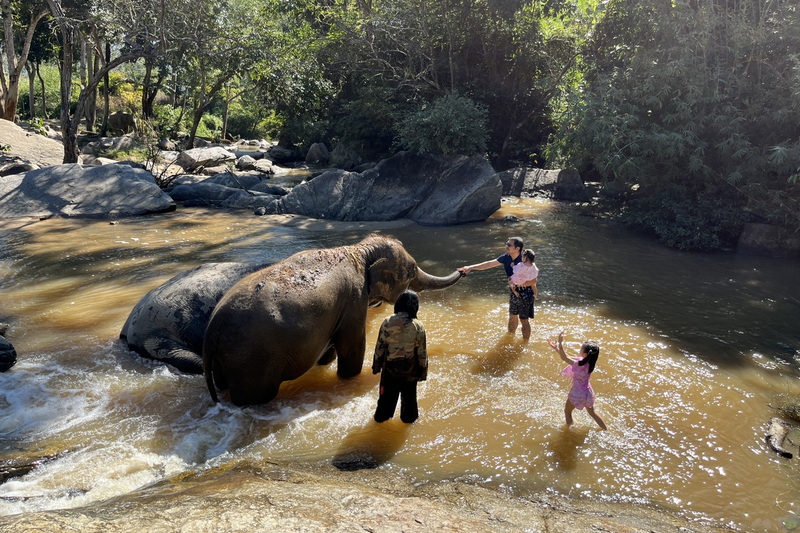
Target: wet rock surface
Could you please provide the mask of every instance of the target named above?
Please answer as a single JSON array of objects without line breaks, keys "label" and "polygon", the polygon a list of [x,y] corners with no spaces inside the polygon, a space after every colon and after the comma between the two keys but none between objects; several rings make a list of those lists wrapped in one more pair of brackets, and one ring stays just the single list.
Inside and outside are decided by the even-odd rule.
[{"label": "wet rock surface", "polygon": [[233,468],[181,475],[130,494],[86,507],[0,517],[0,530],[20,532],[49,531],[116,532],[169,531],[196,532],[270,531],[291,532],[423,532],[436,531],[456,533],[545,532],[595,533],[599,531],[632,533],[656,532],[717,533],[732,530],[688,521],[666,512],[642,506],[575,501],[552,495],[518,498],[491,490],[458,482],[433,482],[415,485],[379,468],[352,472],[340,471],[330,465],[292,465],[242,463]]}]

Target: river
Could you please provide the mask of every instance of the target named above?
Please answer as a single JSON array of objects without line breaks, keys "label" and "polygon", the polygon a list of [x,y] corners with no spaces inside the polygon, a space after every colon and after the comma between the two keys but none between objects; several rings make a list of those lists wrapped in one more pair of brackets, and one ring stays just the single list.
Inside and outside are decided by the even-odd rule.
[{"label": "river", "polygon": [[[764,433],[774,405],[783,395],[800,395],[800,263],[790,260],[675,251],[607,221],[581,216],[572,206],[541,199],[504,198],[503,207],[489,221],[450,227],[424,227],[409,223],[341,223],[196,209],[119,221],[58,219],[0,222],[0,321],[12,324],[7,336],[19,353],[18,365],[0,377],[0,461],[49,456],[34,471],[0,485],[0,515],[79,507],[126,493],[176,474],[247,459],[377,467],[416,481],[460,480],[521,495],[547,491],[573,497],[660,505],[688,517],[751,531],[779,531],[800,512],[798,461],[781,459],[764,446]],[[459,266],[497,257],[509,236],[519,235],[536,251],[541,281],[531,342],[506,335],[507,300],[501,268],[473,273],[445,291],[423,293],[419,317],[427,328],[430,359],[429,379],[419,387],[420,419],[413,425],[371,422],[379,379],[368,370],[379,323],[392,312],[389,305],[369,311],[366,371],[352,380],[338,380],[333,366],[316,368],[296,381],[284,383],[277,399],[267,405],[242,409],[226,403],[212,404],[202,377],[187,375],[129,352],[116,337],[138,298],[179,272],[208,261],[274,261],[304,249],[352,244],[373,231],[397,236],[427,272],[443,276]],[[560,375],[563,364],[545,341],[564,329],[567,349],[576,355],[582,340],[595,339],[602,348],[593,378],[598,410],[610,428],[602,433],[585,412],[575,412],[576,426],[564,428],[563,407],[569,384]]]}]

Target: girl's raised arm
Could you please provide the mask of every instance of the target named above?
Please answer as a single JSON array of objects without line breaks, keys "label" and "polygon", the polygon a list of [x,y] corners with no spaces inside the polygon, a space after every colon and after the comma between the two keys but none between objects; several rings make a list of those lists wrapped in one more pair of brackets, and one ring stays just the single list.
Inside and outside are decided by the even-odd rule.
[{"label": "girl's raised arm", "polygon": [[563,347],[563,339],[564,333],[562,330],[559,334],[557,342],[551,339],[548,339],[548,343],[560,356],[563,361],[571,365],[573,362],[565,353]]}]

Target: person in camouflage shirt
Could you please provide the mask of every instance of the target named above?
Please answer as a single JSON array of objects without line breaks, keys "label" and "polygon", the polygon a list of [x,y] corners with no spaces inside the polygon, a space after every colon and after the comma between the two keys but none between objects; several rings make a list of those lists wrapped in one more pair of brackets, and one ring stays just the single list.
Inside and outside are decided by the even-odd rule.
[{"label": "person in camouflage shirt", "polygon": [[426,380],[428,363],[426,344],[426,335],[424,327],[417,317],[419,306],[419,296],[413,291],[406,291],[400,295],[395,303],[393,315],[382,322],[375,349],[372,369],[374,374],[381,373],[378,404],[374,416],[375,421],[381,423],[393,417],[399,396],[401,402],[400,419],[406,423],[413,423],[418,417],[417,392],[417,382]]}]

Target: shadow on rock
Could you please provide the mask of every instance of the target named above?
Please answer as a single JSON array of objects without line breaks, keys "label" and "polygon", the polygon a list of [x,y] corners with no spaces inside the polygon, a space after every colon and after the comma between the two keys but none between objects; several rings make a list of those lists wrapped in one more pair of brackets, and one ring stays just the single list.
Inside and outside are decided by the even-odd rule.
[{"label": "shadow on rock", "polygon": [[340,470],[351,471],[366,469],[374,469],[390,460],[399,450],[407,439],[411,424],[406,424],[398,420],[393,419],[380,424],[373,421],[368,422],[365,426],[353,429],[344,439],[331,464]]}]

